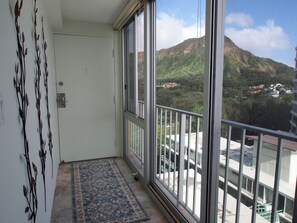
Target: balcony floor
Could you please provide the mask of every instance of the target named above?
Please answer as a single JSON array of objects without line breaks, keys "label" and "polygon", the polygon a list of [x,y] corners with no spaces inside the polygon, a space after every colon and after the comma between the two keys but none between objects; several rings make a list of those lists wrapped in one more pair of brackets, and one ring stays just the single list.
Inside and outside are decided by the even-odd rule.
[{"label": "balcony floor", "polygon": [[[72,208],[71,185],[71,180],[70,163],[64,163],[59,166],[56,188],[51,219],[51,223],[72,223]],[[127,182],[139,201],[146,212],[150,220],[145,222],[158,223],[167,222],[161,213],[154,204],[140,182],[135,181],[132,175],[132,171],[122,158],[117,158],[116,161],[118,166]]]}]

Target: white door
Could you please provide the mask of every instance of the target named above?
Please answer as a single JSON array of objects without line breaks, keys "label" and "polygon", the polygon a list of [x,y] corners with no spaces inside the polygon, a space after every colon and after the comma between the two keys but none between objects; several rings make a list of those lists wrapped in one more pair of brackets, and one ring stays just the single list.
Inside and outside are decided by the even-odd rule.
[{"label": "white door", "polygon": [[91,159],[116,156],[115,137],[115,118],[114,89],[114,73],[113,42],[113,38],[94,37],[63,35],[55,35],[55,50],[57,83],[57,89],[58,93],[65,93],[66,99],[66,108],[58,108],[61,157],[61,160],[67,161],[71,161]]}]

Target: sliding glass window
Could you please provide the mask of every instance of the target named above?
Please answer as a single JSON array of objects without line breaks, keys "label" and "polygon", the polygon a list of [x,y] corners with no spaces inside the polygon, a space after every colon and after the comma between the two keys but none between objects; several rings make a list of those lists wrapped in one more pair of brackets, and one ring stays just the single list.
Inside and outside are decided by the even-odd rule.
[{"label": "sliding glass window", "polygon": [[203,111],[205,67],[205,22],[206,0],[191,0],[187,1],[173,0],[169,1],[163,0],[156,0],[156,93],[157,97],[156,116],[155,183],[175,206],[182,215],[192,222],[200,219],[201,197],[202,150],[203,138]]},{"label": "sliding glass window", "polygon": [[132,21],[126,26],[124,30],[125,34],[125,64],[126,74],[125,78],[126,100],[127,105],[126,110],[133,114],[137,115],[139,117],[144,118],[144,19],[143,12],[142,12],[133,17]]},{"label": "sliding glass window", "polygon": [[[176,215],[179,221],[199,222],[275,222],[280,221],[291,222],[294,211],[296,180],[297,171],[293,161],[296,156],[297,139],[292,130],[297,126],[296,119],[296,66],[294,62],[296,39],[296,28],[294,36],[294,19],[297,15],[291,10],[296,8],[296,1],[288,0],[285,5],[275,1],[264,0],[259,3],[255,1],[203,0],[146,0],[144,4],[152,4],[154,18],[145,25],[142,13],[137,13],[124,28],[124,39],[125,121],[126,153],[141,175],[147,164],[153,173],[152,186]],[[156,93],[155,122],[154,139],[145,134],[144,107],[151,108],[145,100],[144,93],[145,86],[156,86],[156,89],[148,89]],[[154,140],[153,154],[149,164],[144,162],[144,135],[150,141]],[[150,58],[151,52],[144,52],[144,36],[148,38],[146,43],[155,49],[154,59]],[[152,76],[156,83],[144,83]],[[144,27],[150,32],[144,35]],[[151,71],[145,75],[145,70]]]},{"label": "sliding glass window", "polygon": [[126,81],[125,85],[126,95],[126,106],[127,104],[126,110],[134,114],[136,114],[136,110],[137,94],[137,90],[136,92],[137,87],[136,64],[135,60],[136,56],[135,49],[135,21],[133,20],[126,26],[125,31],[125,54]]},{"label": "sliding glass window", "polygon": [[[220,203],[224,213],[223,221],[228,221],[232,215],[237,222],[262,222],[266,221],[273,222],[292,222],[293,208],[286,209],[286,199],[289,205],[294,199],[294,193],[296,185],[297,166],[292,164],[296,158],[297,138],[290,132],[297,122],[292,119],[297,110],[294,106],[297,102],[294,98],[294,83],[297,87],[295,64],[297,37],[297,0],[288,0],[284,2],[272,0],[250,1],[241,0],[233,1],[227,0],[226,5],[224,47],[224,65],[222,123],[221,140],[228,143],[221,145],[221,155],[220,160],[221,172],[227,172],[229,168],[229,173],[225,179],[221,179],[221,184],[225,183],[225,187],[219,190]],[[229,188],[233,188],[233,193],[229,192]],[[226,158],[230,159],[226,163]]]},{"label": "sliding glass window", "polygon": [[128,159],[142,177],[144,173],[144,102],[144,54],[143,50],[144,46],[144,32],[143,11],[133,16],[129,23],[124,28],[124,66],[125,76],[124,74],[125,86],[125,104],[126,106],[124,114],[125,136],[125,153]]}]

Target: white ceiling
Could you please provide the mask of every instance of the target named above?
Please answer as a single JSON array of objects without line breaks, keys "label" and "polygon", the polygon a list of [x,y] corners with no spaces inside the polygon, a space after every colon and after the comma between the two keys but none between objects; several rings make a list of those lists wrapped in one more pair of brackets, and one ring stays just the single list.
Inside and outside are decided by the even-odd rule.
[{"label": "white ceiling", "polygon": [[105,23],[112,24],[118,15],[129,0],[45,0],[47,10],[50,22],[53,28],[61,28],[62,26],[63,19],[79,21],[90,22]]}]

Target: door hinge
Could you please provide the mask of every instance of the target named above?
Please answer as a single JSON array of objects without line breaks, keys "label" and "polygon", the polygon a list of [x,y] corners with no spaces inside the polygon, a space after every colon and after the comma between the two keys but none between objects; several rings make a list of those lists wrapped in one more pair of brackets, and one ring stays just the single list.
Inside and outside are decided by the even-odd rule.
[{"label": "door hinge", "polygon": [[114,95],[113,97],[114,105],[116,102],[116,100]]},{"label": "door hinge", "polygon": [[112,56],[115,57],[115,52],[113,48],[112,52]]}]

